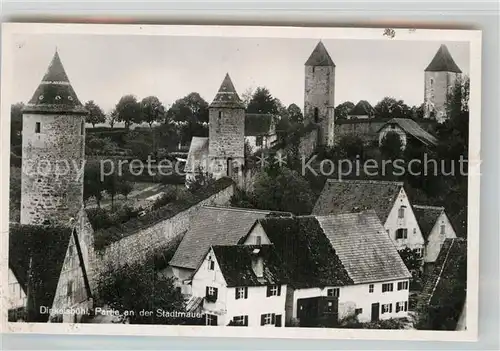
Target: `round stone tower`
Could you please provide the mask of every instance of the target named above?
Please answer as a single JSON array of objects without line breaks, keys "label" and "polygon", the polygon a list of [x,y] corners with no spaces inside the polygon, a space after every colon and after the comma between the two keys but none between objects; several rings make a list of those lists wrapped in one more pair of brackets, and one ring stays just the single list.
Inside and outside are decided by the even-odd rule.
[{"label": "round stone tower", "polygon": [[315,48],[308,59],[305,64],[305,85],[304,108],[304,121],[318,124],[320,132],[318,143],[322,145],[332,146],[334,141],[334,110],[335,104],[334,99],[335,95],[335,65],[321,40]]},{"label": "round stone tower", "polygon": [[85,116],[87,112],[81,104],[70,83],[59,56],[57,50],[48,69],[36,91],[23,111],[22,150],[21,211],[20,224],[55,224],[68,225],[71,218],[76,219],[79,212],[83,206],[83,176],[84,158]]},{"label": "round stone tower", "polygon": [[433,59],[425,70],[424,79],[425,79],[424,110],[424,118],[434,119],[440,123],[444,122],[447,118],[446,105],[447,105],[448,95],[452,90],[457,79],[460,77],[462,72],[453,59],[450,53],[445,45],[441,45]]},{"label": "round stone tower", "polygon": [[231,80],[227,73],[218,92],[209,107],[209,150],[208,154],[209,158],[211,172],[216,179],[224,176],[235,177],[240,170],[244,162],[245,114],[245,108],[237,93]]}]

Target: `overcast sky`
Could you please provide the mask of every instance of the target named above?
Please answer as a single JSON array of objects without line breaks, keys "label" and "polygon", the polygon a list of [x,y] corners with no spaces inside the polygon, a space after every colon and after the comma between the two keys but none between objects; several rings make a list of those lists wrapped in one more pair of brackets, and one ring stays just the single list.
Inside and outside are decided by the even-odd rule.
[{"label": "overcast sky", "polygon": [[[14,65],[13,102],[27,102],[35,91],[49,64],[56,47],[71,82],[81,102],[93,100],[108,113],[124,94],[135,94],[139,99],[155,94],[166,106],[191,92],[197,92],[209,102],[213,99],[226,73],[229,73],[240,96],[246,89],[264,86],[286,105],[295,103],[303,109],[304,89],[304,64],[317,43],[316,39],[239,38],[83,35],[18,35],[15,40],[14,55]],[[420,105],[423,101],[424,87],[424,71],[438,49],[441,42],[373,40],[334,40],[322,40],[336,65],[335,105],[348,100],[355,103],[361,99],[367,100],[373,105],[385,96],[391,96],[403,100],[409,105]],[[465,74],[469,74],[469,44],[465,42],[443,42],[448,48],[457,64]]]}]

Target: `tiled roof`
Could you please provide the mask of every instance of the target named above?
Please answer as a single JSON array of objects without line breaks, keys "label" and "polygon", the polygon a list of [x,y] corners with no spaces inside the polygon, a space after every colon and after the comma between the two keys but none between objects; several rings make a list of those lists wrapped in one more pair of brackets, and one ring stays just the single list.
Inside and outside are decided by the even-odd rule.
[{"label": "tiled roof", "polygon": [[63,113],[86,114],[87,110],[83,107],[70,83],[59,56],[57,50],[40,84],[28,104],[24,107],[23,111],[29,113]]},{"label": "tiled roof", "polygon": [[403,186],[403,182],[387,181],[357,180],[344,180],[328,179],[312,211],[312,215],[325,215],[357,212],[367,210],[374,210],[384,224],[400,191]]},{"label": "tiled roof", "polygon": [[190,146],[184,171],[187,172],[194,172],[198,171],[200,167],[204,170],[204,167],[208,165],[208,160],[209,138],[207,137],[192,137]]},{"label": "tiled roof", "polygon": [[268,135],[272,133],[274,115],[268,114],[246,114],[245,119],[245,136],[251,136]]},{"label": "tiled roof", "polygon": [[296,288],[300,288],[349,285],[353,283],[339,258],[330,244],[317,219],[312,216],[292,217],[268,217],[259,221],[284,265],[288,275],[290,284]]},{"label": "tiled roof", "polygon": [[10,226],[9,237],[9,266],[24,291],[28,291],[30,264],[31,260],[31,277],[30,292],[28,296],[28,308],[32,309],[34,321],[41,322],[47,322],[49,315],[40,313],[40,306],[52,307],[60,275],[72,233],[72,228],[64,226],[56,226],[24,225],[14,224]]},{"label": "tiled roof", "polygon": [[423,236],[426,241],[440,215],[444,212],[444,207],[427,206],[419,205],[414,205],[413,208],[415,215]]},{"label": "tiled roof", "polygon": [[434,146],[438,144],[438,140],[433,136],[422,128],[418,123],[411,119],[407,118],[393,118],[386,123],[380,130],[384,128],[387,125],[396,124],[400,127],[407,133],[419,140],[426,145],[434,145]]},{"label": "tiled roof", "polygon": [[[234,245],[230,246],[212,246],[213,250],[220,268],[228,287],[243,286],[257,286],[283,284],[287,283],[287,275],[283,265],[275,251],[273,245],[264,245],[260,246],[248,245]],[[253,256],[260,256],[263,261],[263,276],[259,278],[255,273],[252,267],[252,262]]]},{"label": "tiled roof", "polygon": [[199,297],[195,296],[192,295],[188,301],[186,302],[186,306],[185,308],[186,312],[197,312],[200,308],[203,302],[203,297]]},{"label": "tiled roof", "polygon": [[170,263],[171,266],[179,267],[189,269],[197,269],[200,263],[203,259],[211,246],[216,245],[236,245],[242,237],[246,235],[256,220],[265,217],[270,211],[251,210],[234,208],[212,207],[207,206],[201,208],[195,217],[192,219],[190,228],[184,236]]},{"label": "tiled roof", "polygon": [[425,71],[444,72],[449,72],[462,73],[462,72],[453,59],[446,45],[442,44],[435,55],[431,62],[425,70]]},{"label": "tiled roof", "polygon": [[305,64],[305,66],[331,66],[335,67],[335,65],[324,45],[321,41],[320,41],[315,48],[308,59]]},{"label": "tiled roof", "polygon": [[209,107],[212,108],[244,108],[244,105],[237,93],[229,75],[227,73],[220,87],[218,92]]},{"label": "tiled roof", "polygon": [[465,300],[465,293],[467,278],[467,241],[462,238],[447,238],[444,242],[435,263],[433,270],[425,281],[424,286],[417,305],[417,311],[424,311],[430,306],[446,307],[446,300],[454,297],[450,295],[463,294],[463,303]]},{"label": "tiled roof", "polygon": [[343,214],[331,216],[318,216],[317,218],[326,235],[349,275],[355,284],[361,284],[386,280],[409,279],[411,275],[400,256],[375,212],[373,210],[359,213]]},{"label": "tiled roof", "polygon": [[370,103],[368,101],[364,100],[360,100],[350,112],[349,110],[349,115],[372,115],[374,110]]}]

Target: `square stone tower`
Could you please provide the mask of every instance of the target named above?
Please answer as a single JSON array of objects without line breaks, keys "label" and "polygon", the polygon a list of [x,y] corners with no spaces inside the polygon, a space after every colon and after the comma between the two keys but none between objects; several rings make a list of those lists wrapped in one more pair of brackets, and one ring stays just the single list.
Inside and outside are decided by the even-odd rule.
[{"label": "square stone tower", "polygon": [[85,127],[85,116],[87,112],[80,102],[70,83],[59,56],[56,50],[48,69],[33,96],[23,111],[22,150],[21,207],[21,224],[39,224],[68,225],[71,218],[76,220],[79,212],[83,207],[83,179]]},{"label": "square stone tower", "polygon": [[209,107],[209,145],[208,158],[210,163],[209,168],[215,179],[225,176],[234,178],[241,171],[241,167],[244,163],[245,108],[237,93],[231,80],[229,74],[226,74],[218,92]]},{"label": "square stone tower", "polygon": [[431,62],[425,70],[424,117],[434,119],[440,123],[444,122],[447,118],[446,107],[448,95],[452,90],[457,79],[461,76],[462,72],[453,59],[450,53],[445,45],[441,45]]},{"label": "square stone tower", "polygon": [[315,48],[305,64],[305,84],[304,107],[304,121],[307,123],[316,123],[319,127],[320,133],[318,141],[320,145],[332,146],[334,142],[334,120],[335,94],[335,65],[321,40]]}]

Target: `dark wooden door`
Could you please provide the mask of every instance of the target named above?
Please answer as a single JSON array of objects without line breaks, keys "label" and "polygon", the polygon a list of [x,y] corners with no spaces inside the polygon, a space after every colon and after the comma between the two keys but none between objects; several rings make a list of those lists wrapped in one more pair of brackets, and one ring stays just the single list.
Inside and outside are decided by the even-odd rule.
[{"label": "dark wooden door", "polygon": [[379,319],[380,303],[373,303],[372,306],[371,316],[371,320],[372,322],[380,320]]}]

